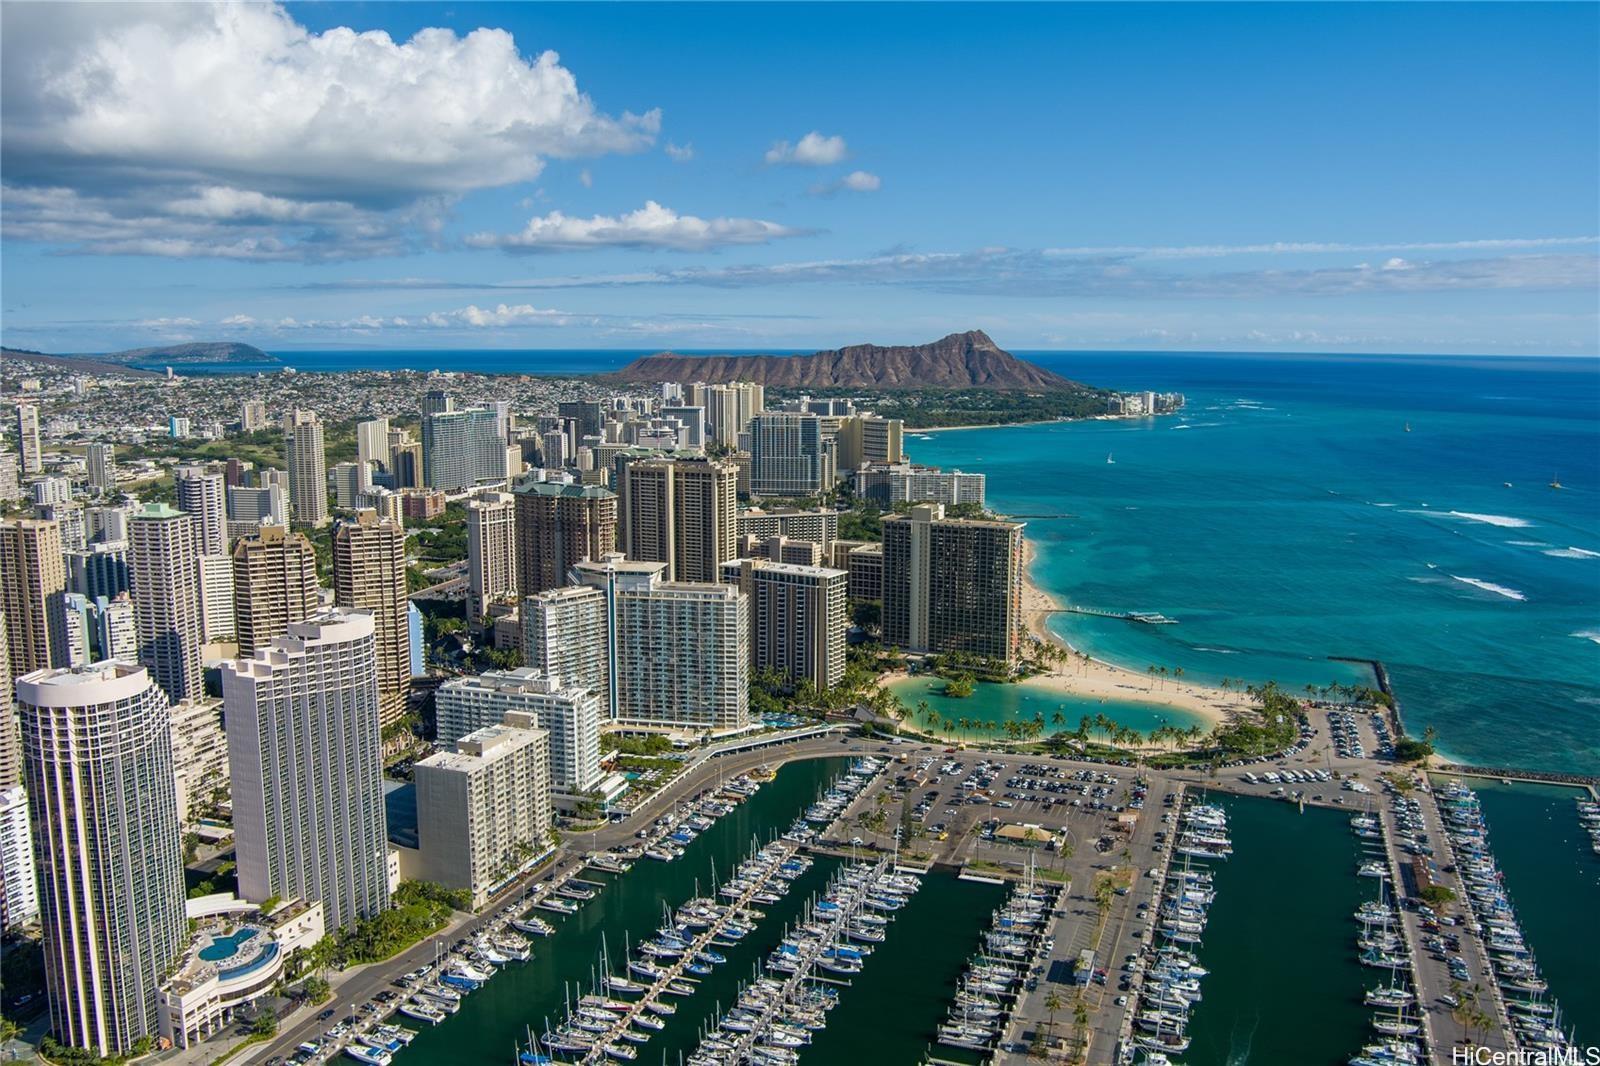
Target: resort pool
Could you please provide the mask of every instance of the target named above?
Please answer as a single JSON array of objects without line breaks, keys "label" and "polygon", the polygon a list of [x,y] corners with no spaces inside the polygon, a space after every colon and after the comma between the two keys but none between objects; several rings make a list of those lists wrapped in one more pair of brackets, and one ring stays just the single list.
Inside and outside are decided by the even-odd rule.
[{"label": "resort pool", "polygon": [[243,928],[228,936],[218,936],[213,938],[211,943],[199,950],[199,959],[210,962],[218,962],[232,958],[259,932],[253,928]]}]

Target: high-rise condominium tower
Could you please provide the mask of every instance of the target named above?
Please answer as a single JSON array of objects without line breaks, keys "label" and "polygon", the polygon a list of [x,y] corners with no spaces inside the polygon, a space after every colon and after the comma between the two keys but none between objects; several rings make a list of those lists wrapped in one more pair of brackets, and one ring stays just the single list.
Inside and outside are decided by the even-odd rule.
[{"label": "high-rise condominium tower", "polygon": [[504,423],[497,408],[488,407],[436,413],[424,417],[422,423],[422,448],[425,485],[453,493],[481,484],[505,481],[507,477]]},{"label": "high-rise condominium tower", "polygon": [[388,903],[386,827],[381,778],[382,769],[375,625],[370,613],[335,609],[298,622],[251,657],[224,663],[222,674],[240,894],[251,901],[296,897],[323,902],[328,929],[342,928],[382,910]]},{"label": "high-rise condominium tower", "polygon": [[909,514],[888,516],[883,523],[882,633],[885,643],[920,652],[959,652],[1009,661],[1018,654],[1022,623],[1021,606],[1022,524],[1006,522],[946,519],[940,504],[915,505]]},{"label": "high-rise condominium tower", "polygon": [[86,457],[88,481],[92,491],[103,494],[115,491],[115,475],[114,446],[109,443],[98,442],[89,444]]},{"label": "high-rise condominium tower", "polygon": [[730,462],[711,460],[644,459],[619,464],[618,492],[621,503],[620,541],[629,559],[665,562],[667,580],[709,582],[718,581],[720,564],[737,556],[737,466]]},{"label": "high-rise condominium tower", "polygon": [[334,603],[339,607],[361,609],[371,613],[374,625],[381,723],[386,726],[405,715],[411,679],[407,613],[408,599],[405,566],[405,536],[403,526],[390,519],[380,519],[375,511],[363,509],[351,520],[341,521],[335,528],[333,538]]},{"label": "high-rise condominium tower", "polygon": [[21,471],[24,475],[42,472],[43,467],[42,450],[39,429],[39,415],[37,406],[30,404],[18,404],[16,410],[18,445]]},{"label": "high-rise condominium tower", "polygon": [[374,463],[378,469],[387,469],[390,460],[389,437],[389,420],[385,417],[358,423],[356,429],[357,463]]},{"label": "high-rise condominium tower", "polygon": [[570,568],[582,561],[599,558],[616,547],[617,497],[607,489],[593,485],[572,485],[526,480],[515,488],[518,591],[523,596],[568,584]]},{"label": "high-rise condominium tower", "polygon": [[845,664],[848,576],[844,570],[755,559],[739,559],[722,564],[722,580],[738,586],[749,600],[751,668],[776,670],[794,682],[807,680],[821,692],[842,681]]},{"label": "high-rise condominium tower", "polygon": [[600,782],[600,727],[603,711],[600,693],[544,674],[530,666],[506,671],[489,671],[480,675],[451,679],[436,691],[438,742],[447,748],[474,731],[501,723],[509,712],[529,714],[536,725],[548,733],[551,781],[555,789],[572,795],[592,789]]},{"label": "high-rise condominium tower", "polygon": [[196,521],[197,550],[202,555],[220,555],[225,553],[228,541],[226,525],[226,496],[225,475],[220,471],[209,471],[205,467],[192,465],[178,468],[175,474],[177,503],[179,509],[194,516]]},{"label": "high-rise condominium tower", "polygon": [[315,412],[295,409],[285,418],[285,440],[289,471],[290,503],[296,525],[321,526],[329,520],[323,427]]},{"label": "high-rise condominium tower", "polygon": [[87,1048],[103,1056],[131,1051],[138,1039],[158,1033],[157,988],[183,949],[187,934],[180,826],[177,810],[168,701],[143,667],[105,661],[81,670],[53,669],[31,673],[15,683],[27,764],[26,788],[35,835],[46,979],[53,1031],[64,1044]]},{"label": "high-rise condominium tower", "polygon": [[172,703],[201,698],[203,690],[201,579],[196,524],[193,516],[161,503],[152,503],[137,511],[130,521],[130,584],[139,639],[139,658]]},{"label": "high-rise condominium tower", "polygon": [[803,497],[814,495],[831,487],[834,473],[834,442],[825,436],[821,417],[811,414],[769,411],[755,417],[750,424],[751,444],[751,494],[757,496]]},{"label": "high-rise condominium tower", "polygon": [[10,670],[13,678],[38,669],[67,664],[67,635],[64,598],[66,591],[66,570],[58,523],[35,519],[0,520],[0,611],[5,615],[8,629]]},{"label": "high-rise condominium tower", "polygon": [[469,621],[480,623],[489,604],[505,597],[514,597],[516,592],[515,511],[514,497],[510,493],[492,492],[483,494],[467,503],[468,589],[467,613]]},{"label": "high-rise condominium tower", "polygon": [[247,658],[274,638],[285,633],[291,623],[301,621],[316,610],[320,601],[314,548],[302,533],[291,533],[281,526],[260,526],[255,534],[238,540],[231,555],[234,575],[234,610],[239,656]]}]

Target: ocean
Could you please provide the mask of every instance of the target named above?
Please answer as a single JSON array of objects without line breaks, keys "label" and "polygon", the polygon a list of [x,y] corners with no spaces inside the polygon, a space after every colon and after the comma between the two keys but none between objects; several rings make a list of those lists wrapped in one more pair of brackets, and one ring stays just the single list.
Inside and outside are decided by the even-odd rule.
[{"label": "ocean", "polygon": [[[1020,352],[1023,356],[1079,381],[1118,389],[1184,392],[1190,401],[1184,413],[1145,420],[1084,422],[908,435],[907,450],[917,462],[986,473],[990,506],[1025,519],[1040,550],[1034,580],[1070,602],[1098,608],[1162,612],[1181,624],[1149,626],[1075,615],[1056,616],[1058,632],[1094,655],[1141,670],[1150,665],[1181,667],[1192,680],[1276,680],[1289,687],[1370,681],[1370,671],[1330,657],[1384,661],[1413,734],[1433,726],[1444,754],[1474,764],[1600,773],[1600,360],[1525,357],[1252,355],[1064,352]],[[402,369],[563,374],[612,371],[644,351],[289,351],[274,353],[296,370]]]}]

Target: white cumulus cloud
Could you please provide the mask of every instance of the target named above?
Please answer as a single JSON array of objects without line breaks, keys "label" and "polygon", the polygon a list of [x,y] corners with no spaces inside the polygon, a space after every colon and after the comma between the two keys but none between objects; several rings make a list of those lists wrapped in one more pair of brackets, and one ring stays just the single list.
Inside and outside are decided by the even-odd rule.
[{"label": "white cumulus cloud", "polygon": [[672,161],[681,163],[693,160],[695,152],[692,143],[680,145],[668,141],[664,147],[664,151]]},{"label": "white cumulus cloud", "polygon": [[719,217],[709,219],[681,214],[652,200],[639,209],[619,216],[572,217],[558,211],[532,218],[520,232],[509,234],[478,233],[466,238],[469,246],[519,252],[560,251],[607,247],[680,250],[702,250],[733,245],[761,244],[780,238],[803,235],[807,232],[760,219]]},{"label": "white cumulus cloud", "polygon": [[[510,33],[485,27],[460,36],[448,29],[423,29],[408,40],[342,27],[311,33],[278,4],[139,4],[5,5],[0,140],[6,161],[8,237],[62,242],[80,251],[263,258],[332,258],[304,242],[327,242],[344,231],[358,239],[357,254],[374,254],[372,236],[380,228],[414,240],[429,238],[442,204],[473,190],[536,179],[548,160],[644,150],[659,132],[660,112],[608,114],[599,109],[552,50],[525,57]],[[46,190],[75,202],[73,210],[43,211],[35,199],[10,195],[15,189]],[[97,230],[96,216],[124,231],[110,238]]]},{"label": "white cumulus cloud", "polygon": [[810,131],[793,144],[786,140],[775,141],[765,154],[764,161],[769,165],[819,166],[833,165],[844,159],[849,151],[843,136],[825,136],[817,131]]},{"label": "white cumulus cloud", "polygon": [[832,196],[844,191],[857,192],[873,192],[881,189],[882,181],[878,176],[865,171],[856,170],[833,182],[822,183],[812,186],[810,193],[815,196]]}]

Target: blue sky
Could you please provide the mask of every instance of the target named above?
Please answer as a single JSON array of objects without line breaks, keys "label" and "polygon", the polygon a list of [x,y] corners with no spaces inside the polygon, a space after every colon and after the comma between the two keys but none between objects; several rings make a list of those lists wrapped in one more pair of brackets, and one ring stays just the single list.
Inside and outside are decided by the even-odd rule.
[{"label": "blue sky", "polygon": [[4,93],[0,262],[6,344],[52,351],[99,351],[186,339],[240,339],[262,347],[813,348],[858,342],[909,343],[982,327],[1005,347],[1596,354],[1600,287],[1600,8],[1595,5],[685,5],[341,4],[236,7],[6,4],[2,9]]}]

